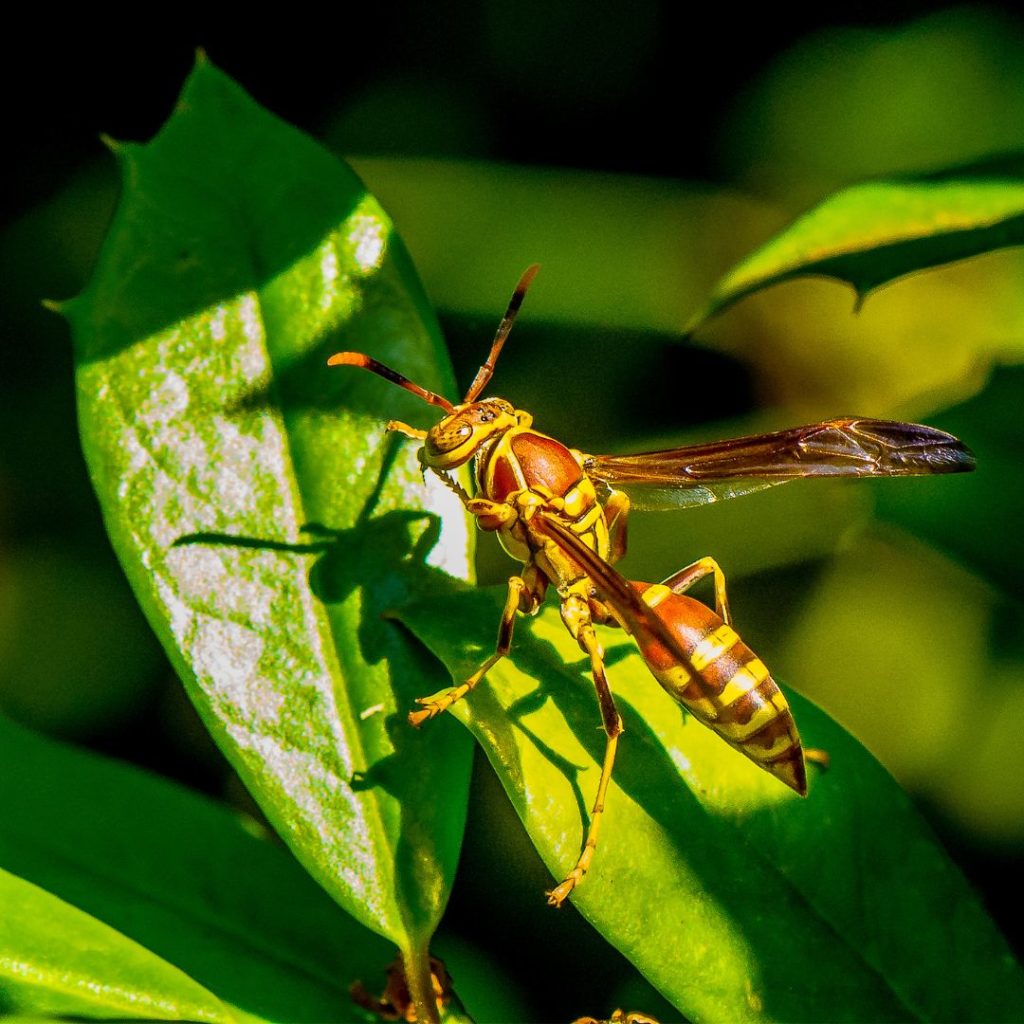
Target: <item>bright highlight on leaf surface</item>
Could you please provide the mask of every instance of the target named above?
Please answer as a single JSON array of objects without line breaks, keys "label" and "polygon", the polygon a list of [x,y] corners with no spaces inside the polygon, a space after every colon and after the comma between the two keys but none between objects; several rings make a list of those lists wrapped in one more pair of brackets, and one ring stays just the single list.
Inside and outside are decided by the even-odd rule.
[{"label": "bright highlight on leaf surface", "polygon": [[390,221],[353,173],[306,137],[265,112],[219,71],[200,60],[170,121],[149,145],[116,145],[125,189],[94,277],[85,293],[65,307],[74,331],[80,423],[86,456],[115,548],[142,604],[208,727],[267,815],[306,868],[354,916],[407,951],[424,949],[446,902],[463,828],[470,742],[454,724],[428,740],[397,724],[396,714],[434,682],[421,654],[398,627],[381,616],[414,585],[404,567],[427,560],[465,577],[471,549],[464,519],[444,489],[425,486],[412,458],[384,440],[380,407],[414,420],[422,412],[409,396],[379,396],[371,384],[322,371],[327,356],[338,348],[364,346],[414,371],[442,392],[452,388],[435,321]]}]

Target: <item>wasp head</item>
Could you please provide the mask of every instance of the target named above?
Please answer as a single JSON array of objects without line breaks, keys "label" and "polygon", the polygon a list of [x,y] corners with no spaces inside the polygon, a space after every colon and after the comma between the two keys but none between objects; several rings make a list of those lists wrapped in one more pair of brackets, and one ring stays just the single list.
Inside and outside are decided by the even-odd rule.
[{"label": "wasp head", "polygon": [[512,427],[523,423],[523,418],[528,415],[518,411],[505,400],[494,398],[458,406],[427,432],[421,456],[422,462],[428,467],[445,470],[457,468],[465,463],[490,441],[498,437]]},{"label": "wasp head", "polygon": [[529,426],[533,419],[528,414],[517,410],[508,402],[497,398],[477,400],[493,374],[496,361],[507,338],[530,283],[538,270],[538,265],[532,265],[522,275],[497,331],[487,359],[480,368],[461,404],[455,405],[442,396],[417,385],[401,374],[365,354],[356,352],[339,352],[329,358],[328,366],[347,365],[367,369],[444,411],[445,417],[427,432],[392,421],[392,427],[411,437],[422,438],[424,443],[419,455],[422,465],[442,472],[463,465],[488,443],[516,425]]}]

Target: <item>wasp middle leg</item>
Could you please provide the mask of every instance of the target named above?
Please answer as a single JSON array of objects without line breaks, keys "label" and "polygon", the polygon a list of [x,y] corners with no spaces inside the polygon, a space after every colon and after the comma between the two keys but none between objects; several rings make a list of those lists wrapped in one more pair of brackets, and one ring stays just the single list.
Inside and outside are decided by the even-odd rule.
[{"label": "wasp middle leg", "polygon": [[588,871],[597,845],[608,787],[611,779],[618,739],[623,730],[622,720],[617,711],[606,677],[603,651],[595,633],[587,599],[576,593],[563,597],[562,618],[584,652],[589,655],[593,679],[598,697],[606,739],[605,751],[595,800],[582,851],[576,863],[564,880],[547,894],[549,905],[560,906]]},{"label": "wasp middle leg", "polygon": [[517,610],[530,613],[538,607],[542,597],[522,577],[514,576],[509,579],[506,601],[500,622],[495,652],[469,677],[461,684],[433,697],[419,698],[415,701],[423,707],[408,713],[408,720],[411,725],[418,727],[425,721],[437,716],[471,691],[494,665],[510,652]]}]

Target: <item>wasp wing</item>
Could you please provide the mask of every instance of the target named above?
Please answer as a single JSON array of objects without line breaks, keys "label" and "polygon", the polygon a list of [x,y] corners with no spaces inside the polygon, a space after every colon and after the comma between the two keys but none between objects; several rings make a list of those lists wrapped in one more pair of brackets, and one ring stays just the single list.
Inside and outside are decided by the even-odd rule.
[{"label": "wasp wing", "polygon": [[584,466],[590,476],[608,488],[625,489],[640,508],[691,507],[739,496],[806,476],[865,477],[920,475],[968,471],[975,467],[974,455],[960,440],[949,434],[924,425],[860,418],[841,418],[759,435],[626,456],[586,456]]}]

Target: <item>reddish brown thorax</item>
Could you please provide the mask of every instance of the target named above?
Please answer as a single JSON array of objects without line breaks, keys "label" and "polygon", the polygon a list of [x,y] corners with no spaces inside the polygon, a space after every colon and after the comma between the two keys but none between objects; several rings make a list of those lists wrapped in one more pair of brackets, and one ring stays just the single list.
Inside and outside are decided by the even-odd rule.
[{"label": "reddish brown thorax", "polygon": [[490,496],[495,501],[505,501],[512,494],[524,487],[546,491],[552,495],[563,496],[583,478],[582,470],[568,448],[553,439],[532,431],[515,434],[508,446],[509,454],[497,452],[490,467],[492,474]]},{"label": "reddish brown thorax", "polygon": [[567,447],[551,438],[532,432],[516,435],[510,442],[510,447],[524,469],[531,485],[545,488],[555,495],[564,495],[582,479],[583,474],[581,468]]}]

